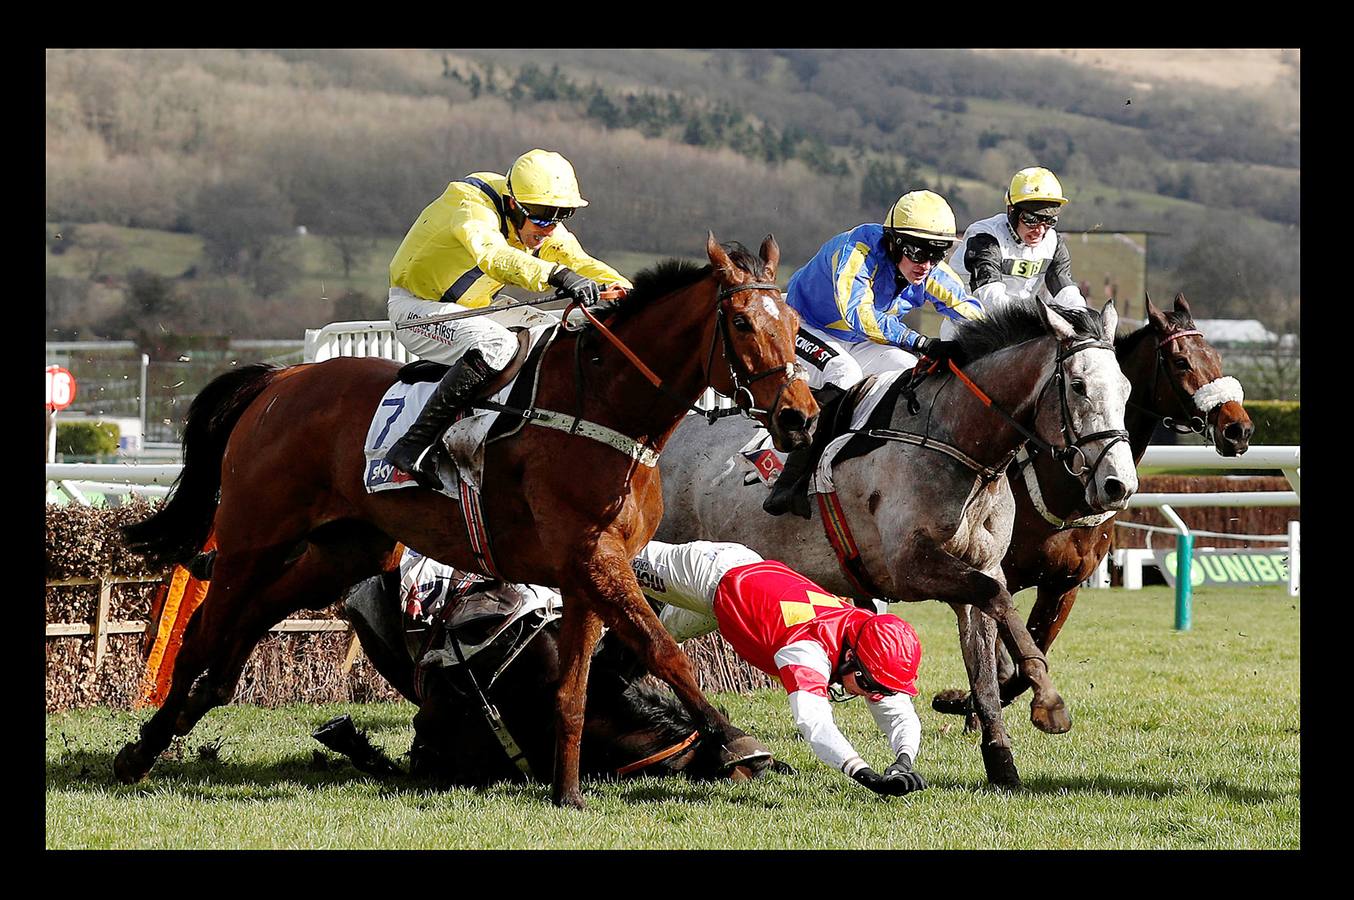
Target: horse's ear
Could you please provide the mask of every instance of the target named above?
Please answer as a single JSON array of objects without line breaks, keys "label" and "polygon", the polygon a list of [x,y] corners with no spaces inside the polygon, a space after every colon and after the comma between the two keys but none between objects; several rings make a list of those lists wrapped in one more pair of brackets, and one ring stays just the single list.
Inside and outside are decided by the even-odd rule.
[{"label": "horse's ear", "polygon": [[1146,316],[1150,324],[1160,333],[1165,334],[1170,331],[1170,327],[1163,313],[1154,305],[1150,299],[1150,295],[1145,295],[1146,299],[1145,304]]},{"label": "horse's ear", "polygon": [[735,277],[735,266],[726,251],[718,244],[712,231],[707,231],[707,253],[712,265],[721,279],[727,282],[732,282]]},{"label": "horse's ear", "polygon": [[1174,299],[1174,307],[1176,311],[1189,317],[1190,320],[1193,321],[1191,310],[1183,292],[1178,292]]},{"label": "horse's ear", "polygon": [[1106,303],[1101,312],[1101,318],[1103,327],[1107,340],[1113,341],[1116,335],[1118,323],[1118,314],[1113,299],[1109,299]]},{"label": "horse's ear", "polygon": [[1072,338],[1075,334],[1075,329],[1071,324],[1052,308],[1041,300],[1036,298],[1041,318],[1046,328],[1060,340],[1066,340]]},{"label": "horse's ear", "polygon": [[768,280],[774,280],[780,257],[779,247],[772,233],[768,234],[761,245],[759,255],[765,264]]}]

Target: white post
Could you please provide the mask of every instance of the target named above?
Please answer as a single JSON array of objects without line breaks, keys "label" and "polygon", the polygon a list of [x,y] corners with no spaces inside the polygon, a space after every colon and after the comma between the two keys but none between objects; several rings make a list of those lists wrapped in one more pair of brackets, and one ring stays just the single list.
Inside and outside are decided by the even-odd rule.
[{"label": "white post", "polygon": [[1289,546],[1288,575],[1288,596],[1297,596],[1300,592],[1300,522],[1295,520],[1289,522],[1288,528]]},{"label": "white post", "polygon": [[144,352],[141,356],[140,377],[140,407],[141,447],[143,451],[147,441],[147,397],[148,369],[149,357]]},{"label": "white post", "polygon": [[1127,590],[1140,590],[1142,586],[1142,567],[1144,555],[1150,556],[1152,551],[1135,548],[1131,548],[1121,551],[1124,555],[1122,564],[1123,570],[1123,588]]}]

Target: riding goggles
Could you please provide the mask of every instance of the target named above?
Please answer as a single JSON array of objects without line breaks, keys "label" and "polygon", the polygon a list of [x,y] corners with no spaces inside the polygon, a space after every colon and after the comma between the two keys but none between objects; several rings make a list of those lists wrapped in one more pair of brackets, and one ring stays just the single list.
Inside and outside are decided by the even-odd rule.
[{"label": "riding goggles", "polygon": [[1019,213],[1019,221],[1023,224],[1029,227],[1047,226],[1048,227],[1056,227],[1059,220],[1058,215],[1047,215],[1023,211]]},{"label": "riding goggles", "polygon": [[906,258],[917,264],[937,263],[944,259],[946,253],[949,249],[949,243],[923,244],[903,238],[895,238],[900,251]]},{"label": "riding goggles", "polygon": [[549,227],[570,218],[576,210],[570,207],[558,207],[533,204],[519,203],[528,220],[540,227]]}]

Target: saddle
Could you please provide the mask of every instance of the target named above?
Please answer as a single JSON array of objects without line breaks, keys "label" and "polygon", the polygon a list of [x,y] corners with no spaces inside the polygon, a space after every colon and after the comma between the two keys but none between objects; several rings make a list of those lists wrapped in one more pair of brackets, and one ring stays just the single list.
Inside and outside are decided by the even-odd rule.
[{"label": "saddle", "polygon": [[[796,493],[806,497],[811,483],[811,474],[817,470],[825,450],[833,440],[849,431],[854,412],[876,382],[878,376],[870,375],[845,391],[833,390],[836,395],[823,401],[820,410],[820,414],[810,447],[806,466],[795,487]],[[814,395],[826,395],[826,389],[819,389]]]},{"label": "saddle", "polygon": [[450,667],[461,665],[474,656],[494,644],[516,623],[535,613],[545,622],[559,617],[560,611],[539,593],[521,585],[496,580],[479,583],[462,595],[450,598],[437,614],[429,650],[419,661],[420,666]]}]

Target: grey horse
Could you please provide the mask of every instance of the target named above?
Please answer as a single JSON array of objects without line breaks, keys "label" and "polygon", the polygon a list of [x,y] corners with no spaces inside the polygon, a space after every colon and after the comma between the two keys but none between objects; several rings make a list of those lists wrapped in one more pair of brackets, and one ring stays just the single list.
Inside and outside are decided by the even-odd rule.
[{"label": "grey horse", "polygon": [[[1111,345],[1118,319],[1112,303],[1101,310],[1053,308],[1037,302],[1005,305],[984,319],[963,323],[956,335],[969,361],[961,370],[972,390],[952,371],[930,376],[915,388],[915,415],[898,396],[887,424],[850,439],[866,443],[841,457],[831,472],[835,496],[820,494],[815,518],[771,517],[760,508],[767,491],[761,483],[747,484],[748,469],[737,460],[739,450],[754,437],[756,425],[743,419],[724,419],[709,425],[692,415],[675,433],[662,456],[665,513],[655,537],[672,543],[700,539],[739,541],[769,558],[780,559],[832,591],[862,599],[874,596],[891,601],[939,600],[951,604],[957,614],[961,647],[983,735],[982,752],[989,782],[1006,788],[1020,785],[1002,718],[996,671],[996,638],[998,633],[1034,689],[1030,720],[1042,730],[1056,734],[1070,729],[1071,719],[1050,678],[1047,663],[1013,605],[1000,566],[1012,536],[1015,503],[1004,471],[1015,451],[1031,440],[1047,445],[1084,484],[1087,507],[1099,511],[1123,509],[1138,483],[1123,423],[1129,388]],[[837,529],[844,520],[858,557],[849,576],[824,531],[824,513]],[[888,391],[899,392],[908,377],[899,374]]]}]

